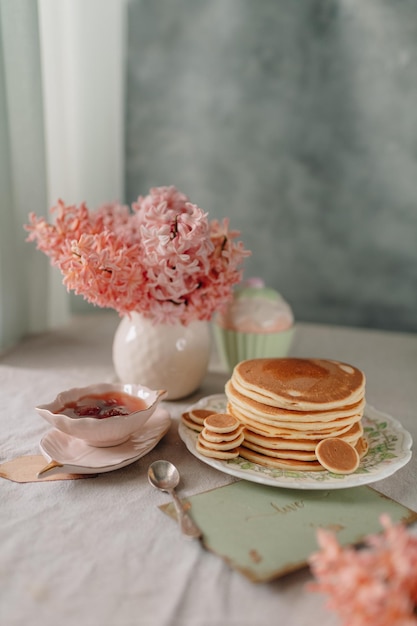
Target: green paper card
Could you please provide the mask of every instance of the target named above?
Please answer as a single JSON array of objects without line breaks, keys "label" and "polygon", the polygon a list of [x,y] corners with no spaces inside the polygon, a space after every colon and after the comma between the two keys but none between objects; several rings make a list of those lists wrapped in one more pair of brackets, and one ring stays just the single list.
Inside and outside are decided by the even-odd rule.
[{"label": "green paper card", "polygon": [[[261,485],[243,480],[188,498],[189,512],[203,532],[203,546],[225,559],[229,565],[240,572],[254,582],[265,582],[306,566],[308,557],[318,550],[316,528],[323,527],[336,532],[341,545],[359,544],[367,534],[380,532],[382,528],[379,520],[381,513],[387,513],[394,522],[410,523],[417,520],[417,514],[366,486],[348,489],[328,490],[290,490]],[[159,507],[169,515],[176,517],[172,503]]]}]

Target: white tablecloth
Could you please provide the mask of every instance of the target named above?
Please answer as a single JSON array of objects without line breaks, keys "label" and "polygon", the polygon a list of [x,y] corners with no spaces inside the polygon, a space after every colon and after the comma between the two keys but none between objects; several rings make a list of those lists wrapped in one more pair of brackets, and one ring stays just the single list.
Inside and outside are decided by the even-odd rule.
[{"label": "white tablecloth", "polygon": [[[186,406],[200,397],[221,392],[227,377],[214,363],[201,389],[189,399],[165,404],[171,412],[172,424],[169,432],[154,450],[131,466],[90,479],[22,484],[0,479],[0,625],[5,626],[205,626],[337,625],[337,617],[324,608],[322,596],[306,592],[305,585],[310,578],[308,569],[267,584],[254,584],[232,569],[220,558],[205,550],[199,542],[182,538],[175,523],[157,508],[170,497],[149,487],[146,473],[149,463],[159,458],[167,458],[176,464],[182,476],[179,494],[183,498],[231,482],[232,478],[200,462],[188,452],[178,435],[178,418]],[[31,338],[0,358],[0,463],[22,454],[39,454],[39,439],[50,427],[33,411],[36,404],[48,401],[61,389],[93,382],[115,380],[111,359],[111,344],[118,317],[103,313],[74,319],[67,327]],[[291,353],[295,356],[333,358],[349,362],[363,369],[367,376],[367,400],[371,405],[396,417],[417,441],[417,335],[299,324]],[[417,459],[415,455],[408,465],[391,477],[373,485],[378,490],[417,511]]]}]

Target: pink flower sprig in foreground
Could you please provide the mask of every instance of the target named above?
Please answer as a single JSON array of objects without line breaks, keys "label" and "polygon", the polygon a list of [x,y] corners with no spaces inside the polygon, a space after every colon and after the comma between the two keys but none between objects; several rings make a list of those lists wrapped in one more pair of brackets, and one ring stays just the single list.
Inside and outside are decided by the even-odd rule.
[{"label": "pink flower sprig in foreground", "polygon": [[31,212],[26,229],[30,232],[26,240],[36,242],[38,248],[50,258],[51,263],[60,269],[66,287],[95,305],[114,309],[121,315],[135,311],[156,322],[187,324],[194,320],[209,320],[215,311],[223,308],[231,297],[233,286],[242,280],[241,262],[250,253],[237,238],[240,233],[229,229],[229,219],[209,221],[206,213],[172,186],[151,189],[148,196],[138,198],[131,208],[117,204],[104,205],[95,211],[90,211],[85,204],[67,206],[60,200],[50,211],[56,215],[53,224]]},{"label": "pink flower sprig in foreground", "polygon": [[363,549],[357,550],[351,547],[342,548],[333,533],[320,529],[317,534],[319,544],[321,551],[312,555],[309,561],[316,582],[310,583],[308,588],[328,595],[327,607],[338,612],[344,626],[417,626],[417,537],[411,535],[402,524],[393,525],[387,515],[382,515],[380,521],[385,530],[382,534],[368,536]]}]

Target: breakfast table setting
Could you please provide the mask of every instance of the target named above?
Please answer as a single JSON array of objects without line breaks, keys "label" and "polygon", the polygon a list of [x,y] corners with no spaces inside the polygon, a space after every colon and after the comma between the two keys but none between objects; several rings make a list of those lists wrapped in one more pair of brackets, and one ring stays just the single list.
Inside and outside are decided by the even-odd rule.
[{"label": "breakfast table setting", "polygon": [[9,626],[268,626],[279,623],[288,626],[417,626],[417,463],[412,446],[417,437],[417,334],[316,323],[299,320],[285,297],[258,277],[243,280],[243,264],[250,254],[227,219],[215,220],[174,186],[153,188],[129,207],[112,202],[92,211],[86,204],[68,205],[61,199],[51,208],[52,220],[30,213],[25,227],[28,242],[34,244],[62,274],[65,287],[102,310],[70,315],[66,323],[32,332],[0,354],[0,625]]},{"label": "breakfast table setting", "polygon": [[[213,342],[208,370],[199,388],[188,397],[159,402],[170,418],[168,429],[151,450],[133,462],[116,469],[89,474],[46,473],[38,477],[38,472],[49,463],[40,450],[40,442],[52,429],[34,408],[50,401],[64,389],[117,381],[111,356],[111,345],[119,316],[103,312],[73,318],[67,325],[30,337],[1,356],[0,368],[2,401],[0,415],[1,433],[0,616],[2,625],[51,624],[94,626],[262,624],[281,623],[297,626],[314,623],[332,626],[341,623],[338,615],[326,607],[326,594],[311,591],[312,573],[308,563],[309,551],[318,551],[314,531],[306,543],[307,526],[296,524],[298,516],[305,524],[310,495],[330,494],[334,499],[332,507],[351,509],[352,504],[344,498],[357,489],[369,490],[356,521],[369,519],[372,532],[378,532],[380,512],[387,512],[406,521],[411,536],[416,536],[413,512],[417,511],[416,456],[390,475],[365,486],[342,489],[307,490],[266,485],[223,472],[192,455],[179,435],[182,414],[202,399],[223,394],[230,373],[221,362]],[[417,436],[415,409],[417,398],[416,378],[417,337],[413,334],[315,324],[296,322],[290,357],[317,357],[353,363],[366,373],[366,399],[371,406],[398,421],[414,440]],[[150,464],[164,459],[175,465],[181,477],[176,493],[202,531],[200,537],[187,537],[178,526],[170,494],[154,488],[147,477]],[[255,517],[268,537],[266,547],[252,531],[245,535],[245,520]],[[266,497],[269,509],[253,514],[241,504],[261,495]],[[228,496],[221,498],[222,489],[243,489]],[[282,503],[269,506],[273,494],[283,498]],[[300,544],[304,555],[293,560]],[[266,563],[269,551],[275,556],[271,563]],[[26,461],[13,470],[17,458]],[[322,515],[332,516],[333,508]],[[246,552],[253,556],[245,563]],[[234,537],[239,545],[234,551]]]}]

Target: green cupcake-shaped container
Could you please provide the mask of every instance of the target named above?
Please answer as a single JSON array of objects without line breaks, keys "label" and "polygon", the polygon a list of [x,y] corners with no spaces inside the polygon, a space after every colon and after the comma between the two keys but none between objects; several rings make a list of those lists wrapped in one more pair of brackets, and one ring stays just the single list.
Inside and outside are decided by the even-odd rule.
[{"label": "green cupcake-shaped container", "polygon": [[225,312],[216,316],[213,326],[215,340],[221,361],[228,371],[232,371],[235,365],[239,362],[247,359],[267,357],[282,357],[287,356],[295,333],[293,313],[290,306],[278,292],[258,282],[254,285],[244,286],[237,289],[231,302]]}]

